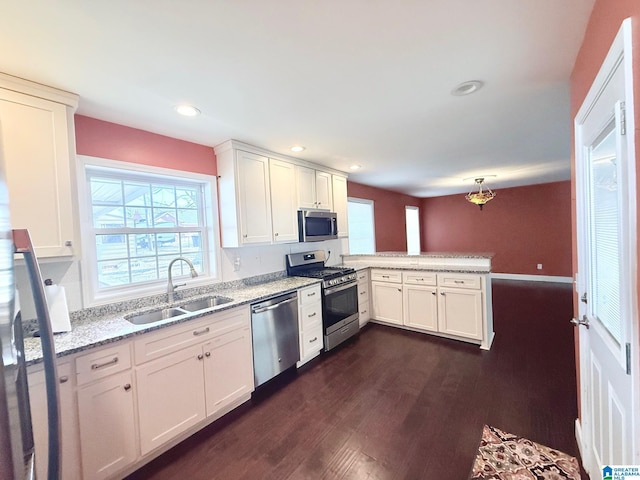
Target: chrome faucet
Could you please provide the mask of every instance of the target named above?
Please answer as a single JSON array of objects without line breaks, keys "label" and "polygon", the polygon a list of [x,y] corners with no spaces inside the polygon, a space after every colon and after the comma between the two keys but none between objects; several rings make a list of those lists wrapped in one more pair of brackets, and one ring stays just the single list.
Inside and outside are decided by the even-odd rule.
[{"label": "chrome faucet", "polygon": [[172,276],[172,268],[174,264],[178,261],[183,261],[187,263],[190,269],[190,273],[192,278],[194,278],[198,276],[193,264],[190,260],[184,257],[177,257],[170,262],[168,268],[168,283],[167,287],[168,301],[171,304],[174,300],[175,289],[181,286],[185,286],[187,283],[177,284],[173,285]]}]

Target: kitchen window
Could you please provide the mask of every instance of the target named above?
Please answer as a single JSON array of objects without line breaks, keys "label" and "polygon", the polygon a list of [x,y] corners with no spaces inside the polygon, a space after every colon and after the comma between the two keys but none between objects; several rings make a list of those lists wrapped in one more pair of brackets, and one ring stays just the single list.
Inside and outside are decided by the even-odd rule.
[{"label": "kitchen window", "polygon": [[349,254],[371,254],[375,253],[375,234],[374,211],[374,203],[372,200],[353,198],[348,198],[348,220],[349,242]]},{"label": "kitchen window", "polygon": [[82,234],[85,265],[83,288],[87,305],[110,300],[165,292],[169,262],[178,257],[185,257],[192,262],[199,277],[192,281],[186,262],[176,262],[172,268],[173,279],[185,276],[188,286],[216,277],[216,236],[217,227],[214,223],[218,213],[213,214],[215,203],[215,177],[184,172],[96,159],[85,162],[86,181],[84,185],[86,204],[83,214],[85,220]]}]

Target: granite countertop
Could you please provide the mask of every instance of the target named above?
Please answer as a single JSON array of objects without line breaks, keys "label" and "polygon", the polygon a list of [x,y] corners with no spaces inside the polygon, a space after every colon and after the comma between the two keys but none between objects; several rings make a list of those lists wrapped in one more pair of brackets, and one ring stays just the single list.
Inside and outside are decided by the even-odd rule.
[{"label": "granite countertop", "polygon": [[459,258],[480,259],[491,258],[495,255],[492,253],[471,253],[449,252],[422,252],[419,254],[409,254],[406,252],[378,252],[380,253],[368,254],[343,254],[342,257],[357,257],[361,258],[372,257],[398,257],[417,258],[421,257],[428,258]]},{"label": "granite countertop", "polygon": [[[156,301],[151,305],[138,302],[138,305],[126,311],[121,307],[114,311],[109,312],[109,306],[71,313],[71,332],[54,335],[55,348],[57,357],[65,356],[134,336],[192,320],[213,313],[260,301],[275,295],[284,294],[314,284],[321,282],[317,279],[298,277],[283,277],[262,283],[246,285],[241,282],[233,282],[232,286],[227,286],[193,296],[183,297],[170,304],[165,301]],[[143,325],[135,325],[127,321],[124,316],[157,310],[214,295],[232,298],[231,302],[204,310]],[[42,362],[41,339],[26,335],[24,341],[26,365],[31,365]],[[166,296],[155,296],[155,298],[166,298]]]},{"label": "granite countertop", "polygon": [[373,254],[366,254],[342,255],[343,265],[357,269],[368,268],[375,268],[395,270],[430,271],[436,272],[486,274],[491,273],[491,260],[494,254],[488,253],[430,252],[412,255],[402,252],[382,252]]}]

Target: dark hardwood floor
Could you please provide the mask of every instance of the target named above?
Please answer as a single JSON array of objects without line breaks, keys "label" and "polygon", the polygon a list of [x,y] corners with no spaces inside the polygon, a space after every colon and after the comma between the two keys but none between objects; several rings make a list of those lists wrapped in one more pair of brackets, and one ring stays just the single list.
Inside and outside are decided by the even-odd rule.
[{"label": "dark hardwood floor", "polygon": [[297,372],[287,373],[255,394],[253,400],[185,441],[129,477],[133,479],[381,479],[467,480],[485,423],[579,457],[574,435],[574,421],[577,415],[573,346],[571,285],[536,282],[493,281],[494,320],[496,336],[491,352],[480,351],[476,346],[394,328],[369,324],[353,342],[322,356]]}]

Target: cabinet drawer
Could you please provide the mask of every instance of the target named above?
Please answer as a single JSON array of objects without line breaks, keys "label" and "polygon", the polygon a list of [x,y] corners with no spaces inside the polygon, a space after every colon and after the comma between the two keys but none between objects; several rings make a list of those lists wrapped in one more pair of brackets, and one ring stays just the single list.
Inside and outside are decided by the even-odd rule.
[{"label": "cabinet drawer", "polygon": [[302,338],[301,353],[300,357],[304,358],[317,351],[323,348],[322,324],[320,323],[314,327],[303,333]]},{"label": "cabinet drawer", "polygon": [[358,302],[363,301],[366,297],[368,300],[369,296],[369,292],[370,288],[368,283],[363,285],[362,286],[359,282],[357,286],[358,296]]},{"label": "cabinet drawer", "polygon": [[437,277],[436,273],[430,272],[403,272],[403,282],[406,284],[422,285],[435,286],[437,283]]},{"label": "cabinet drawer", "polygon": [[76,379],[77,385],[82,385],[99,379],[131,368],[131,362],[130,343],[128,342],[105,348],[77,357],[75,361],[76,371]]},{"label": "cabinet drawer", "polygon": [[321,302],[316,302],[309,305],[305,305],[300,308],[300,326],[302,331],[306,331],[308,327],[321,321],[322,317],[322,306]]},{"label": "cabinet drawer", "polygon": [[369,271],[365,269],[366,270],[361,270],[357,272],[357,280],[359,284],[362,283],[368,283],[369,281]]},{"label": "cabinet drawer", "polygon": [[387,270],[377,269],[373,269],[371,272],[371,281],[377,281],[395,283],[402,283],[402,271]]},{"label": "cabinet drawer", "polygon": [[311,303],[321,301],[321,288],[320,284],[305,288],[298,291],[298,299],[299,305],[307,305]]},{"label": "cabinet drawer", "polygon": [[454,288],[474,289],[478,290],[481,289],[481,275],[458,274],[452,273],[450,274],[437,274],[438,286]]},{"label": "cabinet drawer", "polygon": [[360,302],[358,307],[359,313],[360,325],[364,322],[369,320],[371,315],[370,310],[370,304],[367,300],[367,302]]},{"label": "cabinet drawer", "polygon": [[249,307],[241,307],[232,310],[216,313],[172,327],[168,327],[153,333],[144,335],[134,342],[135,363],[138,365],[151,360],[214,337],[250,325]]}]

